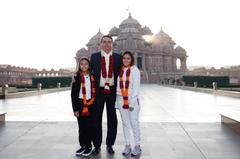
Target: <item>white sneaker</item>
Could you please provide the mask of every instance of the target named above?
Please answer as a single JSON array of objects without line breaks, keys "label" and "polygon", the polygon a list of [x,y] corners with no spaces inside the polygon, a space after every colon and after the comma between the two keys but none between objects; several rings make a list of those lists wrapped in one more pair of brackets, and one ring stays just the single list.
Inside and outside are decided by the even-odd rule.
[{"label": "white sneaker", "polygon": [[130,145],[126,145],[123,151],[122,150],[122,155],[126,156],[130,154],[131,152],[131,146]]},{"label": "white sneaker", "polygon": [[132,151],[131,154],[132,156],[136,156],[141,154],[141,149],[140,145],[136,145]]}]

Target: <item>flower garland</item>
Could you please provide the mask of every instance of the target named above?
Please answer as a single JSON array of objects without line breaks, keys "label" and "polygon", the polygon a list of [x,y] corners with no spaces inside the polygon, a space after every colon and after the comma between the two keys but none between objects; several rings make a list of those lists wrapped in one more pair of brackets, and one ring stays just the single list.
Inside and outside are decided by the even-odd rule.
[{"label": "flower garland", "polygon": [[131,73],[130,68],[130,66],[128,66],[128,68],[126,72],[126,76],[125,87],[124,89],[123,80],[124,66],[123,66],[120,71],[119,76],[120,82],[119,80],[120,85],[121,93],[123,97],[123,102],[124,100],[123,104],[123,108],[126,109],[128,109],[129,108],[128,95],[129,82],[130,76],[130,71]]},{"label": "flower garland", "polygon": [[106,94],[110,94],[110,86],[109,79],[111,79],[113,75],[113,71],[114,63],[113,57],[114,56],[110,55],[110,59],[108,72],[107,74],[106,67],[106,61],[104,56],[101,57],[101,68],[102,76],[105,80],[104,93]]},{"label": "flower garland", "polygon": [[91,81],[91,97],[90,101],[87,102],[86,97],[86,91],[85,82],[85,78],[83,73],[80,73],[81,82],[81,86],[83,97],[83,102],[84,106],[83,104],[82,116],[89,116],[90,114],[89,109],[88,111],[88,106],[92,105],[95,99],[95,95],[96,95],[95,91],[95,87],[94,76],[92,75],[90,75]]}]

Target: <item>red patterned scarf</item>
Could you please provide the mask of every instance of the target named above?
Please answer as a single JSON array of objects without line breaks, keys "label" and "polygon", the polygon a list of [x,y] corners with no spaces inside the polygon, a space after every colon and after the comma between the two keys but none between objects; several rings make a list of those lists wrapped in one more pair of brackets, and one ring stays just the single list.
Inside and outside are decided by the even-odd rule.
[{"label": "red patterned scarf", "polygon": [[110,55],[110,57],[108,73],[107,74],[106,67],[106,61],[104,56],[101,56],[101,68],[102,76],[105,80],[104,91],[105,94],[110,94],[110,85],[109,81],[113,76],[113,70],[114,64],[114,60],[112,55]]}]

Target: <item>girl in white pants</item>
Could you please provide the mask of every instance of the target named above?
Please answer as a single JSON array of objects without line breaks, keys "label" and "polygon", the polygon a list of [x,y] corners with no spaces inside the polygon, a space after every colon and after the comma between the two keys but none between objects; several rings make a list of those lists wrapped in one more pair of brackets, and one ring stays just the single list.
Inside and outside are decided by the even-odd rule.
[{"label": "girl in white pants", "polygon": [[[126,145],[122,153],[124,155],[128,155],[131,153],[132,157],[133,156],[139,155],[141,152],[140,142],[141,142],[140,134],[139,119],[140,105],[139,100],[140,78],[140,72],[138,68],[134,65],[134,58],[131,52],[127,51],[123,53],[122,59],[123,65],[120,71],[118,79],[117,91],[116,108],[119,109],[121,115],[122,121],[125,140]],[[134,143],[135,145],[132,151],[130,141],[130,132],[132,129],[134,139]]]}]

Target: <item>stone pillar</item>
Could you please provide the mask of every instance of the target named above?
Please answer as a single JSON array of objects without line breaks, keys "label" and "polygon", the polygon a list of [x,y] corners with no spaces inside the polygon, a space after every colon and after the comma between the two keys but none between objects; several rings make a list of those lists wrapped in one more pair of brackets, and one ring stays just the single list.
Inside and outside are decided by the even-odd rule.
[{"label": "stone pillar", "polygon": [[172,67],[174,72],[177,71],[177,58],[173,57],[172,60]]},{"label": "stone pillar", "polygon": [[41,91],[42,87],[42,84],[40,83],[37,84],[38,91]]},{"label": "stone pillar", "polygon": [[142,68],[145,72],[146,71],[145,60],[146,60],[145,56],[146,57],[144,53],[142,55]]},{"label": "stone pillar", "polygon": [[212,84],[213,86],[213,90],[217,90],[217,82],[213,82]]},{"label": "stone pillar", "polygon": [[8,85],[6,84],[2,86],[2,93],[3,95],[7,95],[8,93]]},{"label": "stone pillar", "polygon": [[198,87],[198,83],[196,82],[194,82],[194,87],[197,88]]},{"label": "stone pillar", "polygon": [[166,62],[167,60],[165,56],[163,56],[163,72],[167,72],[166,67]]},{"label": "stone pillar", "polygon": [[162,54],[159,58],[159,64],[158,64],[160,68],[160,70],[158,71],[163,72],[163,58]]},{"label": "stone pillar", "polygon": [[183,80],[182,82],[182,86],[186,86],[186,84]]},{"label": "stone pillar", "polygon": [[187,69],[186,64],[186,58],[184,57],[185,58],[180,58],[181,66],[180,67],[181,71],[185,71]]},{"label": "stone pillar", "polygon": [[135,65],[138,66],[138,62],[137,64],[138,60],[137,62],[138,53],[136,52],[132,52],[134,57]]},{"label": "stone pillar", "polygon": [[59,81],[57,84],[57,88],[60,89],[61,85],[61,83]]}]

